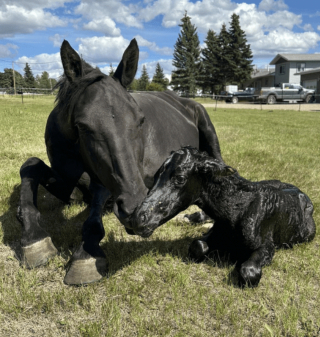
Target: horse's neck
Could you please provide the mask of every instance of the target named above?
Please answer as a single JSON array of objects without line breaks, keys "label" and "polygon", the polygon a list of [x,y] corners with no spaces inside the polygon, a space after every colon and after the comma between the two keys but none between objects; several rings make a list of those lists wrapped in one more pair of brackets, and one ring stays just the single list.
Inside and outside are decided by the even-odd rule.
[{"label": "horse's neck", "polygon": [[210,216],[215,219],[221,218],[232,221],[239,216],[242,210],[248,202],[248,198],[244,198],[243,187],[243,182],[246,184],[251,182],[246,181],[243,177],[234,176],[230,177],[221,178],[211,181],[207,182],[204,187],[200,199],[199,206],[204,212]]}]

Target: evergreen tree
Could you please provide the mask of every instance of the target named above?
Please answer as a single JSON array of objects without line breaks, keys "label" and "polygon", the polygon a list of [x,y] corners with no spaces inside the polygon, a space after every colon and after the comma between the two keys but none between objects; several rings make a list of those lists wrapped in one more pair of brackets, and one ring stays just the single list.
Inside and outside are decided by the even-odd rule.
[{"label": "evergreen tree", "polygon": [[139,80],[138,90],[142,91],[146,91],[149,84],[149,76],[147,72],[146,66],[144,64],[143,66],[141,76]]},{"label": "evergreen tree", "polygon": [[239,16],[234,13],[231,17],[229,32],[230,40],[230,49],[232,53],[232,57],[234,65],[233,70],[233,81],[239,85],[243,83],[251,77],[252,67],[252,59],[253,55],[249,43],[248,45],[245,33],[240,27]]},{"label": "evergreen tree", "polygon": [[233,81],[233,72],[235,67],[235,63],[233,59],[233,54],[231,48],[231,38],[229,33],[226,28],[226,24],[223,24],[218,38],[219,54],[217,58],[219,66],[219,70],[217,74],[221,86],[220,90],[223,90],[224,86],[229,83]]},{"label": "evergreen tree", "polygon": [[32,71],[27,62],[26,65],[24,69],[24,76],[25,86],[28,88],[35,88],[36,82],[35,84],[35,79],[33,75]]},{"label": "evergreen tree", "polygon": [[[162,91],[167,89],[168,81],[165,77],[163,70],[159,63],[157,63],[154,76],[153,75],[152,83],[159,84],[162,88],[161,92]],[[158,89],[157,91],[159,91]]]},{"label": "evergreen tree", "polygon": [[172,65],[176,68],[172,73],[172,79],[171,84],[173,85],[173,89],[190,93],[188,94],[194,95],[199,84],[199,73],[201,60],[200,59],[200,44],[196,27],[191,24],[191,20],[186,11],[184,16],[181,20],[182,23],[178,26],[182,27],[174,48],[173,61]]},{"label": "evergreen tree", "polygon": [[110,65],[109,76],[113,76],[115,72],[114,67],[113,69],[112,62]]},{"label": "evergreen tree", "polygon": [[51,85],[49,76],[48,72],[44,71],[39,79],[39,86],[40,88],[51,89]]},{"label": "evergreen tree", "polygon": [[215,32],[209,29],[205,42],[206,46],[202,50],[202,66],[203,64],[202,73],[202,87],[204,91],[209,90],[210,94],[215,92],[215,86],[220,84],[219,69],[220,65],[219,62],[219,57],[221,50],[219,44],[218,38]]}]

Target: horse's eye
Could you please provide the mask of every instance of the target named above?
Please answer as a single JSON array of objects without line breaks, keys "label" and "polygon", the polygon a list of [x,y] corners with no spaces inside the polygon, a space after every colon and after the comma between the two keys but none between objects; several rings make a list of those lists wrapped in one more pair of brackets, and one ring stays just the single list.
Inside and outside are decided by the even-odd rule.
[{"label": "horse's eye", "polygon": [[175,176],[174,179],[174,183],[177,185],[181,185],[185,183],[186,181],[186,177],[181,175],[177,175],[179,176]]}]

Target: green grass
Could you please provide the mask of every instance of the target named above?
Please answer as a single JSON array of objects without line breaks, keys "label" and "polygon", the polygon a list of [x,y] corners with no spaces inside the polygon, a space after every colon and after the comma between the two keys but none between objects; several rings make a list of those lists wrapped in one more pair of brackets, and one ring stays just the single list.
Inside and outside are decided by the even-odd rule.
[{"label": "green grass", "polygon": [[187,247],[193,239],[200,236],[206,229],[200,226],[196,227],[173,220],[160,228],[148,239],[127,235],[113,213],[103,217],[106,233],[101,245],[107,255],[109,266],[108,277],[97,283],[82,287],[65,286],[62,282],[71,253],[81,240],[81,225],[89,214],[86,205],[65,206],[40,187],[39,198],[39,208],[41,212],[41,224],[51,235],[54,243],[61,254],[50,261],[46,266],[31,270],[21,267],[14,256],[19,249],[21,230],[15,216],[20,186],[19,168],[28,157],[36,156],[48,163],[44,142],[44,131],[47,117],[53,106],[53,97],[25,98],[23,106],[20,99],[12,97],[0,97],[0,135],[1,139],[0,194],[0,336],[173,336],[177,337],[192,336],[320,336],[320,239],[319,235],[320,211],[320,135],[319,131],[320,114],[315,112],[278,111],[274,112],[256,110],[208,109],[219,138],[224,159],[230,165],[238,169],[241,175],[251,180],[278,179],[297,185],[309,195],[315,206],[314,218],[319,232],[313,242],[296,246],[292,249],[277,251],[272,264],[264,269],[259,288],[240,290],[229,283],[234,266],[208,259],[199,265],[187,260]]}]

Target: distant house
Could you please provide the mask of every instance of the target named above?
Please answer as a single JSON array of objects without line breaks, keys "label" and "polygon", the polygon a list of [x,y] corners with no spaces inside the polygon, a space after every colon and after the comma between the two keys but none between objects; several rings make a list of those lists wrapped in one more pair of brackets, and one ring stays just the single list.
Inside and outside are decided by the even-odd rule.
[{"label": "distant house", "polygon": [[270,65],[275,65],[275,74],[274,81],[275,79],[275,84],[280,83],[294,83],[301,84],[301,77],[300,73],[306,71],[311,70],[315,68],[320,67],[320,54],[278,54],[270,63]]},{"label": "distant house", "polygon": [[319,104],[320,102],[320,67],[304,71],[299,73],[301,77],[301,84],[306,88],[311,89],[315,89],[316,91],[316,100]]},{"label": "distant house", "polygon": [[310,85],[314,85],[314,82],[307,82],[314,79],[310,79],[302,80],[301,74],[306,72],[311,71],[316,68],[320,68],[320,54],[278,54],[270,63],[270,65],[275,67],[272,71],[264,69],[257,71],[253,71],[251,79],[246,82],[245,86],[255,87],[256,89],[260,89],[261,87],[274,86],[280,83],[295,83],[300,84],[306,87],[310,87]]},{"label": "distant house", "polygon": [[249,80],[245,83],[245,87],[252,87],[258,89],[262,87],[264,87],[273,86],[275,82],[274,83],[275,69],[273,68],[271,69],[256,69],[252,72],[251,79]]}]

